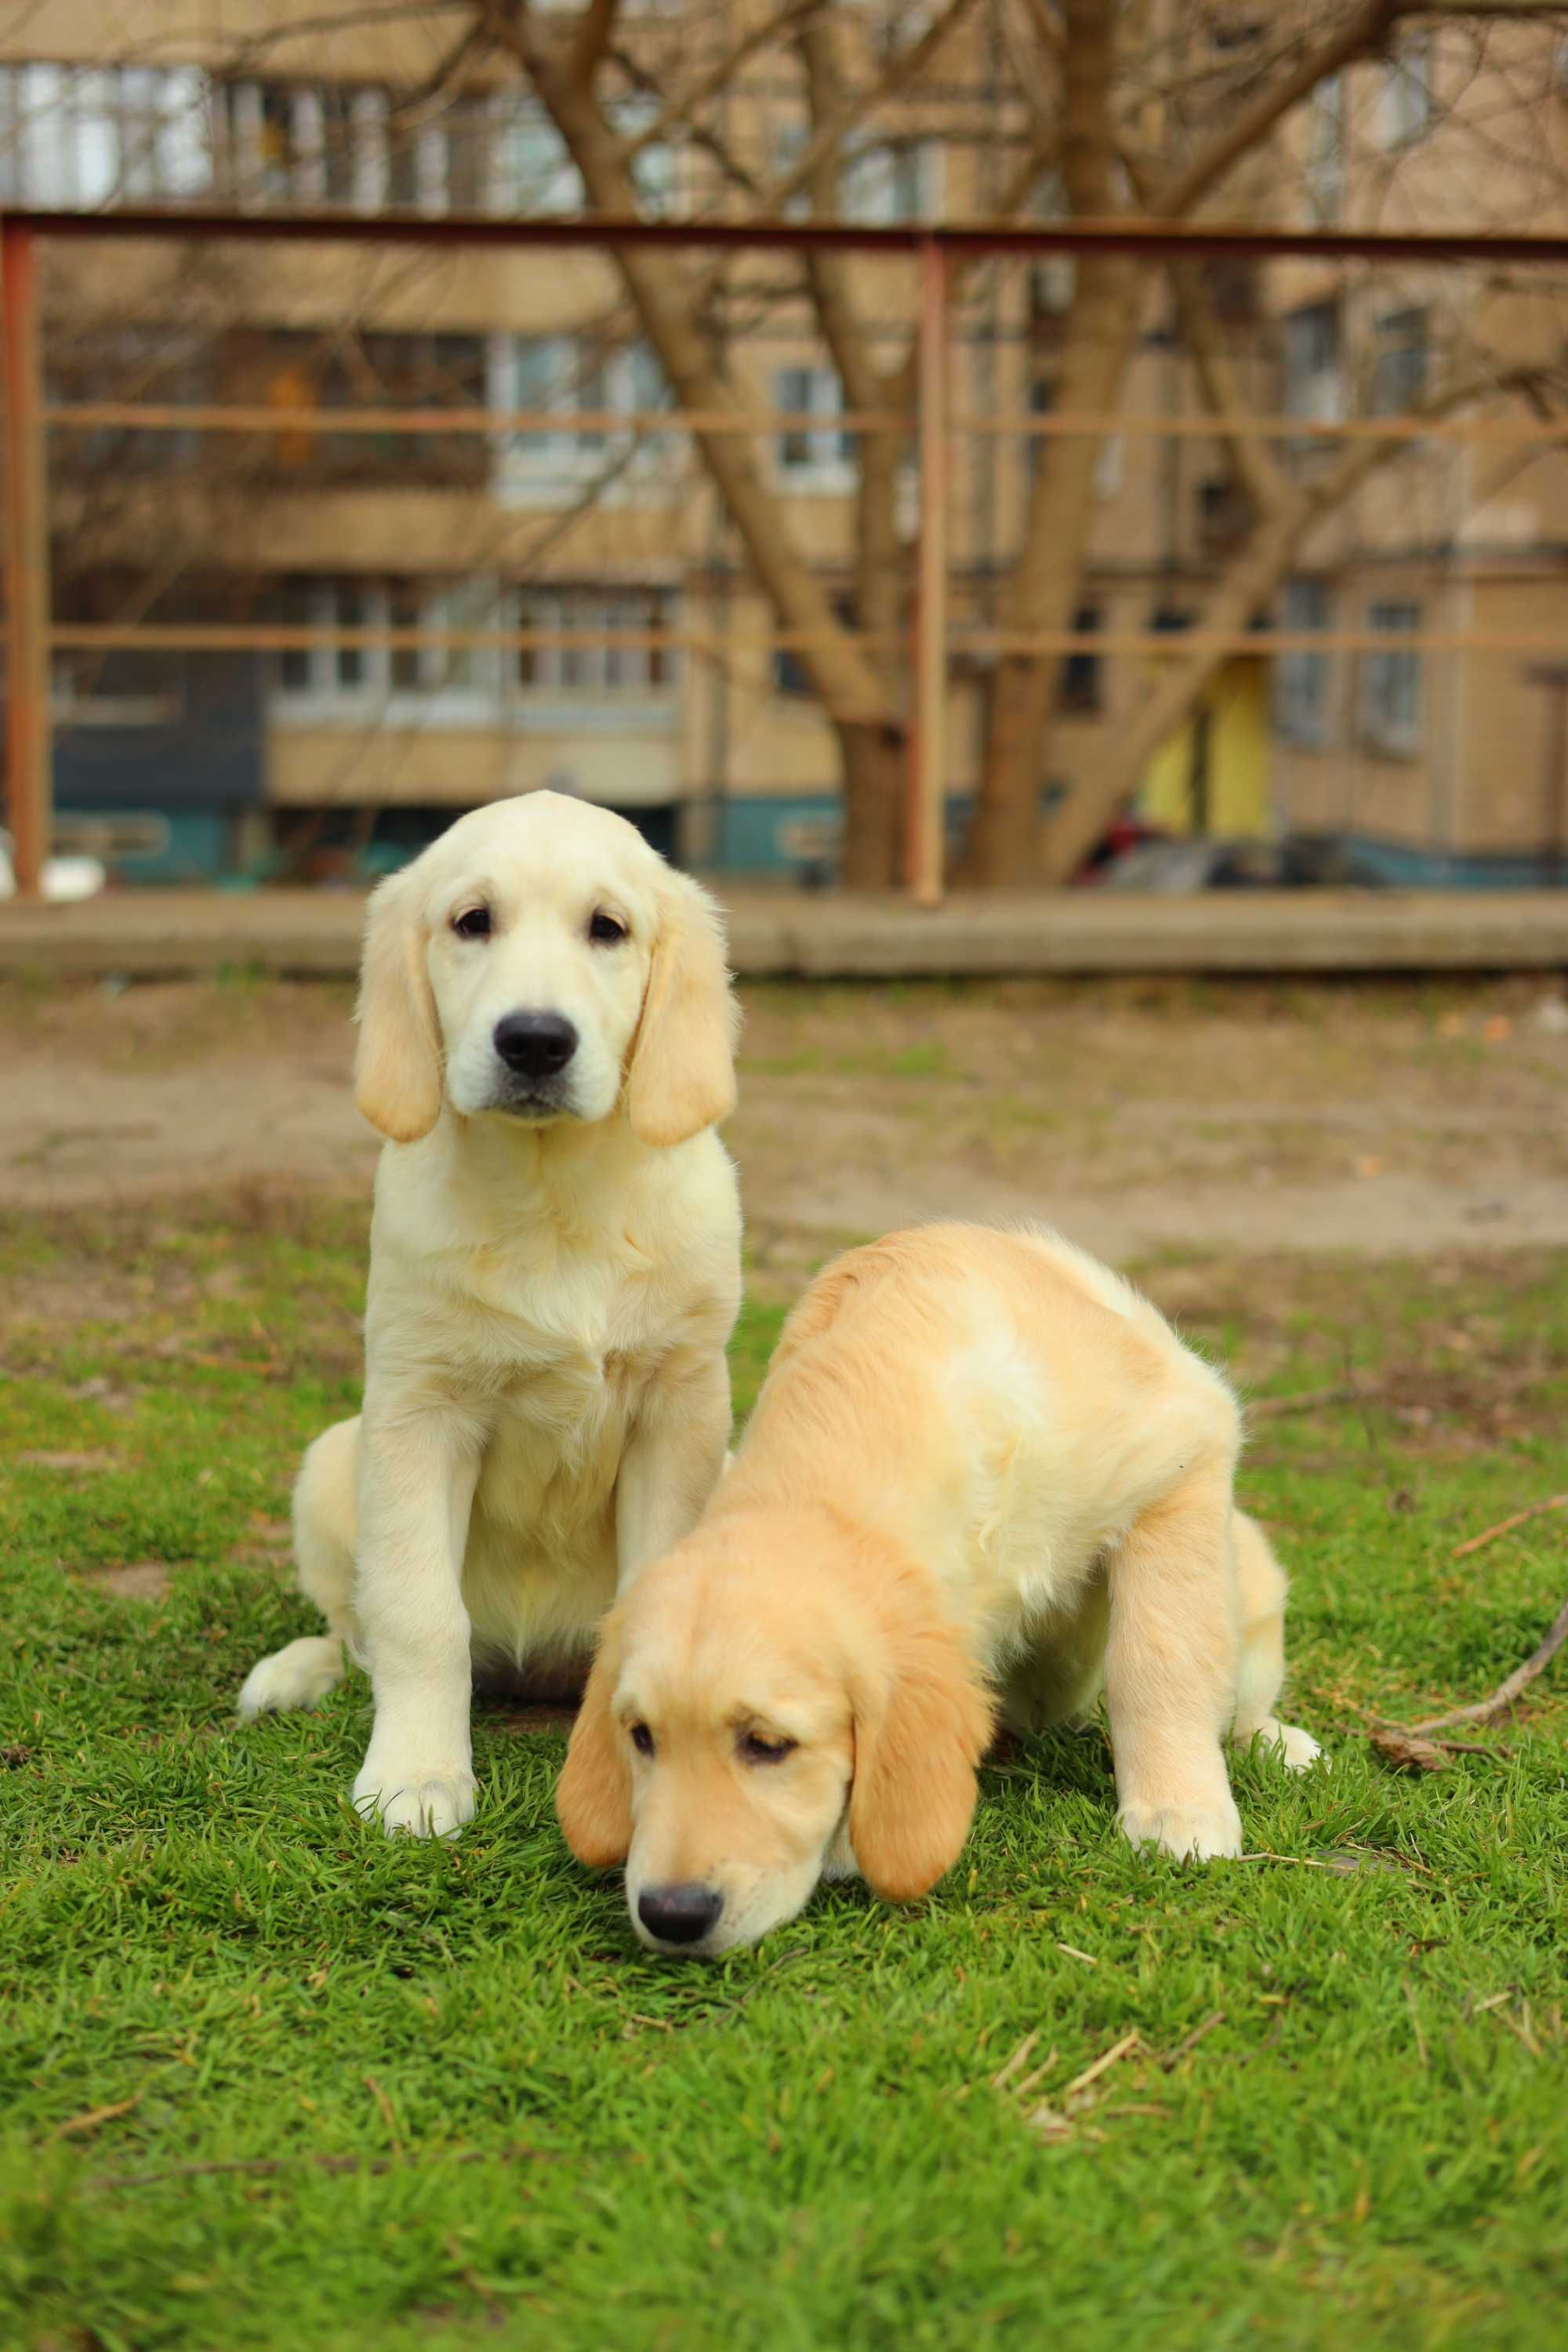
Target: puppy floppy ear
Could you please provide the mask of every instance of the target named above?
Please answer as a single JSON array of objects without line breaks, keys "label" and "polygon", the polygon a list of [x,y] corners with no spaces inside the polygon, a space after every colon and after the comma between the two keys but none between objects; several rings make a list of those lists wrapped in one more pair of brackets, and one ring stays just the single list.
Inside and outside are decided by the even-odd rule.
[{"label": "puppy floppy ear", "polygon": [[619,1633],[613,1621],[606,1624],[570,1739],[567,1756],[556,1791],[556,1811],[564,1836],[575,1857],[589,1867],[603,1868],[626,1861],[632,1832],[630,1774],[616,1735],[610,1704],[620,1666]]},{"label": "puppy floppy ear", "polygon": [[954,1628],[942,1621],[931,1599],[903,1591],[881,1672],[857,1700],[855,1714],[856,1762],[849,1810],[849,1839],[858,1870],[877,1894],[892,1901],[910,1901],[924,1894],[958,1859],[969,1830],[976,1799],[976,1769],[991,1736],[993,1709]]},{"label": "puppy floppy ear", "polygon": [[372,895],[367,912],[356,1020],[360,1025],[355,1068],[355,1100],[360,1112],[388,1139],[410,1143],[429,1132],[438,1117],[442,1093],[440,1042],[435,1003],[426,969],[425,929],[418,914],[413,867],[384,881]]},{"label": "puppy floppy ear", "polygon": [[733,1055],[739,1014],[730,990],[722,919],[716,903],[690,877],[672,872],[666,877],[648,982],[628,1072],[627,1108],[633,1131],[645,1145],[666,1148],[684,1141],[729,1116],[736,1102]]}]

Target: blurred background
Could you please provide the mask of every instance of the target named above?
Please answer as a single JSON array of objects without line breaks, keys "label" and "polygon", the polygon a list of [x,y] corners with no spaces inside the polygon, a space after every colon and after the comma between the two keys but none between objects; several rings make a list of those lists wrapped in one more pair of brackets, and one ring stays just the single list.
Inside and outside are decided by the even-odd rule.
[{"label": "blurred background", "polygon": [[[361,884],[404,861],[464,807],[544,785],[622,810],[664,851],[726,883],[881,887],[913,877],[924,793],[927,884],[1190,890],[1227,886],[1557,887],[1568,834],[1568,259],[1506,243],[1568,227],[1568,16],[1546,9],[1148,0],[1117,10],[1025,0],[907,5],[356,5],[244,0],[192,11],[58,0],[0,16],[0,202],[25,215],[162,210],[169,235],[36,237],[37,419],[11,420],[11,467],[39,491],[48,686],[51,894],[122,884]],[[942,248],[935,279],[909,230],[1117,220],[1289,232],[1290,252]],[[480,244],[464,226],[591,215],[598,244]],[[754,247],[614,243],[626,220],[758,231]],[[312,224],[310,239],[226,240],[222,215]],[[1494,241],[1470,258],[1398,244],[1410,234]],[[355,243],[322,240],[322,215],[354,223]]]}]

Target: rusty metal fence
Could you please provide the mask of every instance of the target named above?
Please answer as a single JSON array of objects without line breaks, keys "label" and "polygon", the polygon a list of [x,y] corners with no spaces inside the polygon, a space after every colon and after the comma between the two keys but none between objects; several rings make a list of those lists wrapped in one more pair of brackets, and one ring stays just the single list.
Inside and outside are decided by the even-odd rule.
[{"label": "rusty metal fence", "polygon": [[[956,263],[1112,254],[1154,259],[1554,265],[1568,263],[1568,236],[1259,230],[1220,223],[1188,226],[1160,220],[888,227],[786,221],[755,224],[232,214],[156,208],[99,213],[13,213],[0,221],[4,305],[6,803],[19,892],[37,893],[51,824],[50,661],[58,653],[174,652],[289,653],[374,647],[395,652],[585,645],[720,660],[715,635],[696,625],[591,630],[262,622],[68,622],[55,615],[48,562],[48,450],[57,438],[121,429],[150,436],[490,436],[543,431],[646,440],[679,435],[756,436],[818,428],[818,415],[736,404],[710,410],[505,408],[44,400],[37,268],[40,247],[53,240],[133,240],[616,250],[651,245],[739,254],[823,251],[916,262],[920,279],[914,411],[834,411],[836,432],[906,437],[916,463],[916,590],[907,650],[910,684],[904,883],[918,904],[935,906],[943,892],[944,747],[954,662],[1009,655],[1169,654],[1172,638],[1158,629],[1096,628],[1022,632],[952,617],[949,524],[952,448],[963,437],[1216,439],[1298,446],[1314,442],[1514,446],[1525,452],[1568,446],[1568,415],[1314,417],[1297,414],[1213,415],[997,413],[955,404],[951,389],[951,277]],[[1532,657],[1547,688],[1568,685],[1552,662],[1564,650],[1561,630],[1251,627],[1184,634],[1183,651],[1284,655],[1501,652]],[[772,649],[797,653],[811,638],[773,628]]]}]

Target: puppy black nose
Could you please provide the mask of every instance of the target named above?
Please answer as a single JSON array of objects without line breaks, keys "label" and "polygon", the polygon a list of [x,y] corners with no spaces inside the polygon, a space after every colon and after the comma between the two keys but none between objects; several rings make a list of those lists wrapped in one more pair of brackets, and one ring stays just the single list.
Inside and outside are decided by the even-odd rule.
[{"label": "puppy black nose", "polygon": [[643,1926],[659,1941],[674,1945],[688,1945],[700,1940],[716,1925],[724,1906],[722,1894],[698,1884],[687,1883],[646,1889],[638,1895],[637,1911]]},{"label": "puppy black nose", "polygon": [[556,1013],[525,1011],[510,1013],[497,1022],[493,1042],[498,1055],[510,1071],[537,1080],[559,1074],[572,1059],[578,1044],[578,1031],[570,1020]]}]

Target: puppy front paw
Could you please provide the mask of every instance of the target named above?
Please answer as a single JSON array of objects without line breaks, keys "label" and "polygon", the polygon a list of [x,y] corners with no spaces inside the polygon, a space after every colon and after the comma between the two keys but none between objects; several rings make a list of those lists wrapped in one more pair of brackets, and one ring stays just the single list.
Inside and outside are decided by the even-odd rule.
[{"label": "puppy front paw", "polygon": [[1276,1744],[1285,1769],[1292,1773],[1302,1773],[1320,1762],[1325,1770],[1329,1769],[1329,1762],[1320,1744],[1301,1727],[1279,1722],[1276,1727]]},{"label": "puppy front paw", "polygon": [[1201,1861],[1238,1856],[1242,1851],[1241,1819],[1233,1800],[1203,1806],[1189,1806],[1130,1803],[1121,1807],[1119,1817],[1124,1834],[1135,1847],[1152,1844],[1179,1860],[1191,1857]]},{"label": "puppy front paw", "polygon": [[476,1807],[476,1788],[471,1771],[464,1765],[435,1766],[416,1764],[404,1770],[384,1769],[376,1760],[368,1758],[355,1782],[352,1798],[356,1811],[368,1821],[378,1820],[388,1837],[403,1832],[415,1837],[455,1837],[473,1816]]}]

